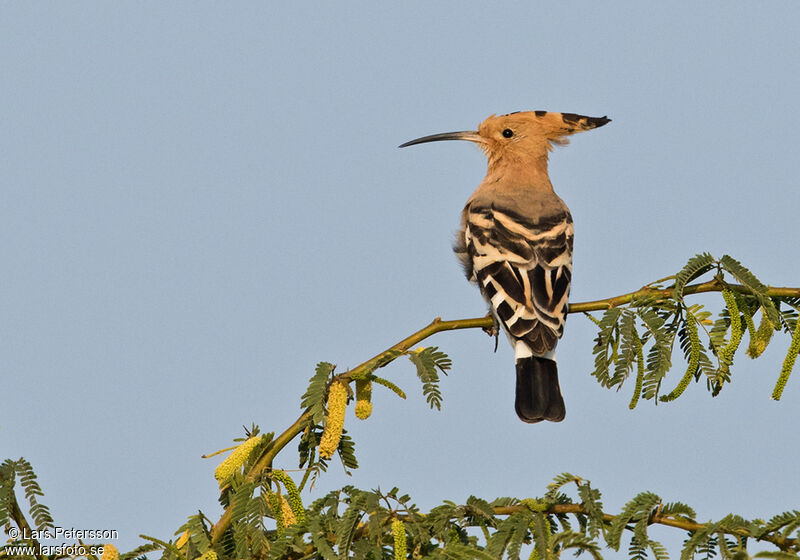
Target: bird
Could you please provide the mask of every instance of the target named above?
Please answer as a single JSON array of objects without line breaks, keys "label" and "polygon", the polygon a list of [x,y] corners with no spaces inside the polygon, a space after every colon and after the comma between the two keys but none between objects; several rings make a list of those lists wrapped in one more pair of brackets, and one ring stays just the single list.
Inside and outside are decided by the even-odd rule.
[{"label": "bird", "polygon": [[469,280],[477,285],[488,305],[495,324],[494,335],[499,323],[514,350],[516,367],[515,410],[519,418],[528,424],[544,421],[560,422],[565,418],[566,410],[558,379],[555,348],[564,331],[571,282],[574,227],[569,208],[555,192],[548,175],[548,157],[554,146],[567,145],[569,135],[603,126],[612,120],[607,117],[592,117],[571,113],[539,111],[519,111],[513,113],[489,116],[473,131],[448,132],[421,137],[401,144],[400,148],[434,141],[461,140],[476,143],[489,159],[486,176],[468,200],[461,214],[461,225],[453,248]]}]

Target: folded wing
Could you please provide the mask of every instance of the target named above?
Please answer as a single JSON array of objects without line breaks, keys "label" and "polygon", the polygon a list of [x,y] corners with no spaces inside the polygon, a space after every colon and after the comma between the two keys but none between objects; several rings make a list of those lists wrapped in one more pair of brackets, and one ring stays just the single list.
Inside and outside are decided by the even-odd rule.
[{"label": "folded wing", "polygon": [[473,203],[465,209],[463,229],[456,250],[470,280],[476,282],[504,329],[516,341],[523,341],[534,355],[542,356],[553,350],[564,329],[570,287],[573,241],[573,225],[571,216],[565,208],[534,221],[494,205],[482,206]]}]

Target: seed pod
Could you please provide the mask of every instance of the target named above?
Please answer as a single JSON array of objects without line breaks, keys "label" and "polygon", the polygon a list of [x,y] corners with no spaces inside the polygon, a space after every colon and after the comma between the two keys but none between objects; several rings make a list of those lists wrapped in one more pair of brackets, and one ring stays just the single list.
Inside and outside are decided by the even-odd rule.
[{"label": "seed pod", "polygon": [[693,315],[687,313],[686,322],[686,328],[690,343],[690,347],[689,364],[686,372],[676,388],[672,392],[659,398],[663,402],[668,402],[677,399],[685,390],[696,373],[699,366],[700,352],[700,343],[697,325],[696,321]]},{"label": "seed pod", "polygon": [[259,435],[251,437],[245,441],[234,450],[229,457],[224,460],[215,470],[215,478],[222,484],[240,468],[245,462],[253,450],[261,440],[263,436]]},{"label": "seed pod", "polygon": [[404,522],[398,519],[392,520],[392,528],[394,548],[394,554],[395,560],[405,560],[407,556],[406,537]]},{"label": "seed pod", "polygon": [[356,417],[363,420],[368,418],[372,412],[371,393],[372,395],[372,384],[371,380],[365,379],[358,379],[356,382],[356,400],[355,411]]},{"label": "seed pod", "polygon": [[800,352],[800,318],[798,318],[792,336],[791,343],[782,367],[781,373],[772,394],[772,399],[776,400],[780,400],[783,391],[793,368],[795,362]]},{"label": "seed pod", "polygon": [[103,546],[103,551],[100,560],[119,560],[119,551],[114,545],[109,543]]},{"label": "seed pod", "polygon": [[337,380],[333,382],[329,388],[328,400],[327,404],[328,412],[325,428],[320,441],[319,450],[320,457],[324,459],[329,459],[337,449],[342,435],[343,430],[348,393],[346,385],[342,382]]}]

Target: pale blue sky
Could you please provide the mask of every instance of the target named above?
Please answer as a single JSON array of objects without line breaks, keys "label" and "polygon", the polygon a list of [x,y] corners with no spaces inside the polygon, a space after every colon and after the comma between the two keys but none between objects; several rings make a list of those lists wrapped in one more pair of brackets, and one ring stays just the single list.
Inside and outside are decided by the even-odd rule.
[{"label": "pale blue sky", "polygon": [[[576,232],[572,301],[595,299],[629,291],[674,272],[695,252],[731,253],[771,285],[800,285],[797,242],[800,61],[800,6],[796,2],[620,3],[410,3],[389,7],[367,3],[49,3],[19,2],[0,6],[0,254],[4,267],[0,306],[0,459],[24,456],[33,463],[56,522],[65,527],[118,529],[123,551],[141,543],[139,532],[166,538],[199,508],[214,520],[220,515],[213,472],[217,462],[199,456],[225,446],[253,421],[267,431],[284,429],[299,415],[299,398],[318,360],[354,366],[440,315],[451,320],[485,314],[482,298],[464,279],[450,248],[461,208],[486,171],[482,154],[469,144],[447,143],[397,150],[398,143],[426,134],[471,128],[491,113],[541,109],[612,117],[610,125],[583,135],[551,156],[551,182],[572,210]],[[558,353],[568,418],[561,424],[524,425],[513,412],[513,352],[477,331],[443,334],[429,341],[449,353],[455,366],[443,383],[443,411],[428,411],[409,363],[394,365],[383,371],[411,395],[405,403],[377,387],[374,415],[367,423],[348,418],[362,467],[349,479],[336,464],[305,501],[348,482],[364,488],[400,486],[424,508],[469,496],[540,496],[552,477],[565,470],[592,480],[612,511],[643,489],[694,505],[701,520],[733,512],[761,518],[799,505],[800,372],[791,379],[780,404],[769,400],[788,342],[785,337],[755,363],[740,355],[732,384],[713,400],[700,383],[674,404],[627,409],[631,386],[616,394],[603,389],[590,377],[594,331],[587,318],[571,316]],[[296,468],[294,445],[277,465]],[[684,371],[680,361],[666,383],[671,386]]]}]

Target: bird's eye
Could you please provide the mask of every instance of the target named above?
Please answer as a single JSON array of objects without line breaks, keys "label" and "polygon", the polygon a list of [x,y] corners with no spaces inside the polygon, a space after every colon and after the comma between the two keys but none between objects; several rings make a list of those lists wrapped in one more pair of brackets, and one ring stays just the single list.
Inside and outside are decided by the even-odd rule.
[{"label": "bird's eye", "polygon": [[511,129],[507,128],[502,131],[502,135],[506,138],[511,138],[514,134],[514,133]]}]

